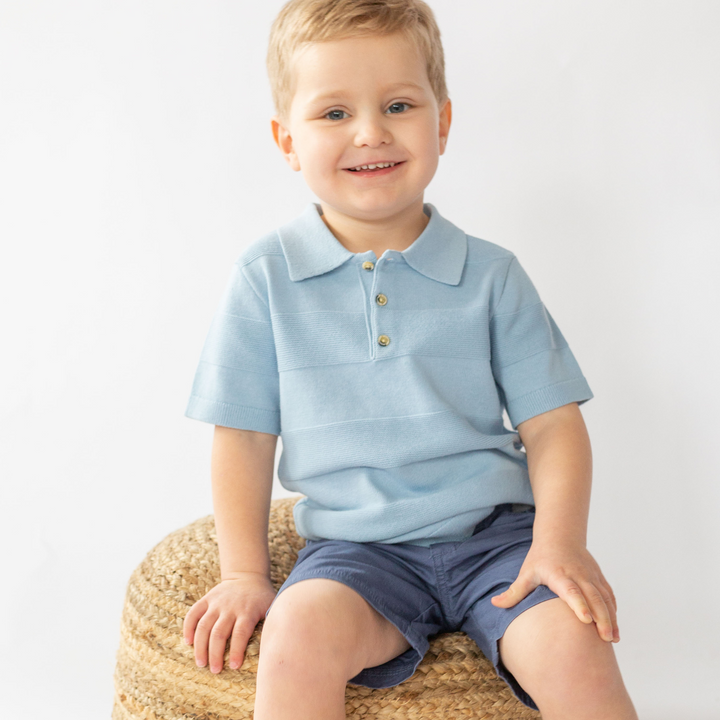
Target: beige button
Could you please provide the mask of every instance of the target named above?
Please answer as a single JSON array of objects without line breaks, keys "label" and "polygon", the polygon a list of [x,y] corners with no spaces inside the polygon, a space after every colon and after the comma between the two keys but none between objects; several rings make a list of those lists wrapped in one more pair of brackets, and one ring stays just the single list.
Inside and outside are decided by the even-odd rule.
[{"label": "beige button", "polygon": [[378,339],[378,343],[383,346],[387,346],[390,342],[390,338],[386,335],[380,335]]},{"label": "beige button", "polygon": [[374,267],[374,263],[370,261],[365,261],[362,265],[363,269],[368,270],[373,270]]},{"label": "beige button", "polygon": [[387,304],[388,301],[386,296],[383,294],[378,294],[376,297],[376,301],[380,306]]}]

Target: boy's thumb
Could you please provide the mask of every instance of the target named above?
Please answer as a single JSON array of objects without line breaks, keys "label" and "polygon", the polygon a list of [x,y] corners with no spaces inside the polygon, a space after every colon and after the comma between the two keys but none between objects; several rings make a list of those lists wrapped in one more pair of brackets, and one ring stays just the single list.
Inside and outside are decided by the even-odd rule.
[{"label": "boy's thumb", "polygon": [[507,608],[515,605],[523,599],[530,592],[530,588],[525,586],[528,584],[518,579],[513,583],[502,593],[491,598],[491,600],[494,605]]}]

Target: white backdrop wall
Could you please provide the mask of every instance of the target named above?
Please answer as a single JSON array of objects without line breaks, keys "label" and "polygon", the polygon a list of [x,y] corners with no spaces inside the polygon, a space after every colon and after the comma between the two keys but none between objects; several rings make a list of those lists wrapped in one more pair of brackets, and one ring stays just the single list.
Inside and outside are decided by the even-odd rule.
[{"label": "white backdrop wall", "polygon": [[[270,136],[271,101],[263,66],[268,29],[282,1],[92,0],[2,0],[0,4],[0,368],[2,375],[0,442],[3,565],[0,616],[4,621],[0,680],[6,717],[92,719],[109,716],[121,609],[128,577],[147,551],[168,533],[212,510],[209,476],[210,427],[182,415],[202,344],[232,264],[248,243],[299,214],[314,197],[283,161]],[[715,0],[537,1],[431,0],[443,34],[454,119],[447,152],[424,198],[467,232],[509,248],[520,257],[574,351],[597,397],[582,408],[593,440],[595,472],[588,544],[618,595],[621,642],[615,646],[624,677],[643,720],[720,718],[719,592],[720,498],[716,450],[720,396],[717,367],[720,251],[720,6]],[[274,497],[287,495],[275,481]]]}]

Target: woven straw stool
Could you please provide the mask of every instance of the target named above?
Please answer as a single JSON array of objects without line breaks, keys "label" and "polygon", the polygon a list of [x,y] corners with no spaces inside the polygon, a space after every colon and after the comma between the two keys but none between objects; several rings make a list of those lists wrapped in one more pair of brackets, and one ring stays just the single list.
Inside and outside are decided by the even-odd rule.
[{"label": "woven straw stool", "polygon": [[[252,718],[263,620],[259,622],[248,643],[243,664],[238,670],[229,669],[227,647],[222,671],[216,675],[195,665],[193,647],[183,644],[182,623],[189,608],[221,580],[214,519],[211,514],[172,533],[155,546],[129,578],[121,623],[121,634],[114,676],[115,693],[112,720],[241,720]],[[496,674],[493,667],[464,632],[432,635],[428,652],[412,677],[392,688],[374,689],[349,684],[346,688],[346,714],[348,718],[392,718],[398,720],[500,719],[509,720],[540,718],[540,714],[524,706]],[[292,510],[299,497],[272,500],[269,533],[272,582],[277,591],[288,576],[305,541],[296,534]]]}]

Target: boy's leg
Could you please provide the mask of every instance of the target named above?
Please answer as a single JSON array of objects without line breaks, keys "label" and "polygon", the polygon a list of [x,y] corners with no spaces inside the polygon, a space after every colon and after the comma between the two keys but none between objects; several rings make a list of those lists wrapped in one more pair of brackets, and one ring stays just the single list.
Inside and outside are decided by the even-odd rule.
[{"label": "boy's leg", "polygon": [[502,663],[537,704],[544,720],[637,720],[637,716],[620,674],[612,644],[601,639],[594,624],[583,624],[564,600],[553,597],[527,609],[511,621],[499,642],[499,649]]},{"label": "boy's leg", "polygon": [[410,645],[397,628],[372,607],[358,592],[341,582],[324,578],[313,578],[299,581],[289,586],[277,596],[265,620],[261,636],[254,715],[255,720],[341,720],[345,718],[345,691],[347,682],[365,668],[383,664],[409,649]]}]

